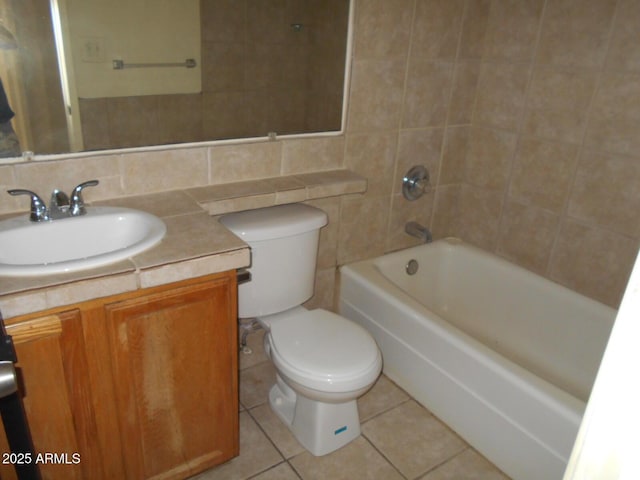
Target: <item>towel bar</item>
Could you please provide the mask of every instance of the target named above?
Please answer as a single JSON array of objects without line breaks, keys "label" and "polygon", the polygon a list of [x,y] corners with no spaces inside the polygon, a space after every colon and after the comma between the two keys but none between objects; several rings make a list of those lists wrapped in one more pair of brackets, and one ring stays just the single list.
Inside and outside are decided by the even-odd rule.
[{"label": "towel bar", "polygon": [[113,69],[119,70],[127,68],[137,68],[160,67],[178,67],[195,68],[197,65],[195,59],[189,58],[183,62],[165,63],[126,63],[122,60],[117,59],[113,60]]}]

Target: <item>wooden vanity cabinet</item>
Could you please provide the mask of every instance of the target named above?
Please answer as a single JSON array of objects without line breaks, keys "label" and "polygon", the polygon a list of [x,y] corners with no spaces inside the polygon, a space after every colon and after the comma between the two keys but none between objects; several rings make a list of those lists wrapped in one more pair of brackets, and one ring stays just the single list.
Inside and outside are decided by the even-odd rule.
[{"label": "wooden vanity cabinet", "polygon": [[105,308],[122,442],[135,437],[137,441],[126,446],[125,467],[128,478],[158,479],[163,478],[183,478],[228,459],[236,453],[237,435],[238,407],[236,393],[237,373],[235,368],[237,337],[235,329],[235,307],[230,309],[231,297],[228,286],[219,282],[208,283],[161,292],[108,304]]},{"label": "wooden vanity cabinet", "polygon": [[[14,337],[25,390],[24,403],[37,452],[80,453],[79,464],[42,465],[43,479],[183,479],[238,455],[237,334],[236,309],[237,289],[235,271],[200,278],[79,304],[66,310],[10,320],[6,330]],[[12,473],[0,466],[1,479],[12,479]]]},{"label": "wooden vanity cabinet", "polygon": [[[17,366],[20,387],[23,394],[23,401],[36,451],[42,454],[51,453],[68,454],[63,463],[38,463],[44,479],[64,478],[71,479],[89,478],[92,470],[101,469],[99,456],[87,440],[96,433],[89,382],[87,376],[87,359],[83,342],[82,321],[80,311],[75,309],[55,314],[47,314],[7,326],[7,332],[12,336],[19,359]],[[12,460],[5,457],[0,470],[0,477],[5,480],[16,478],[11,464]],[[2,452],[10,452],[3,434],[0,446]],[[80,454],[81,463],[74,463],[73,454]],[[36,462],[38,458],[31,458],[30,462]]]}]

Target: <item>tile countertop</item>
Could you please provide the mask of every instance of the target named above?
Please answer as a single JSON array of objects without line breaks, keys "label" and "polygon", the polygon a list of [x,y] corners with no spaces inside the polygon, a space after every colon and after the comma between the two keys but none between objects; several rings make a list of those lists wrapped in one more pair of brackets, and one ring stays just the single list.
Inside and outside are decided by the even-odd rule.
[{"label": "tile countertop", "polygon": [[16,316],[131,291],[170,283],[205,275],[250,266],[250,251],[247,245],[218,222],[214,215],[247,209],[353,193],[363,193],[366,189],[366,179],[346,170],[331,171],[211,186],[102,201],[92,204],[134,208],[151,213],[163,219],[167,227],[167,233],[159,245],[130,259],[98,268],[71,273],[38,277],[0,277],[0,310],[5,320]]}]

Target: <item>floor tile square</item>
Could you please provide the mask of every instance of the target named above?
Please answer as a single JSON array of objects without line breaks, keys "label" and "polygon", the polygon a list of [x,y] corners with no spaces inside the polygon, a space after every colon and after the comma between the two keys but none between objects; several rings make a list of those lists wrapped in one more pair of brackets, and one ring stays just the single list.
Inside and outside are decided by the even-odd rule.
[{"label": "floor tile square", "polygon": [[388,480],[399,480],[403,478],[385,458],[380,455],[365,438],[361,436],[344,447],[327,455],[320,457],[315,457],[307,452],[301,454],[289,460],[291,464],[303,480],[377,480],[381,479]]},{"label": "floor tile square", "polygon": [[408,394],[398,387],[384,375],[381,375],[371,389],[363,396],[357,400],[360,421],[364,422],[376,415],[392,408],[406,401],[410,398]]},{"label": "floor tile square", "polygon": [[362,429],[364,434],[379,451],[407,478],[414,478],[427,472],[439,464],[449,459],[468,447],[466,443],[452,431],[415,401],[411,400],[399,406],[364,423]]},{"label": "floor tile square", "polygon": [[299,480],[299,477],[288,463],[284,462],[255,477],[250,480]]},{"label": "floor tile square", "polygon": [[473,449],[467,449],[442,465],[420,478],[420,480],[457,480],[461,479],[470,480],[508,480],[510,479],[492,464]]},{"label": "floor tile square", "polygon": [[250,413],[283,456],[288,459],[305,451],[304,447],[300,444],[288,428],[272,410],[269,403],[253,408]]},{"label": "floor tile square", "polygon": [[268,394],[271,387],[275,382],[276,375],[276,371],[271,362],[263,362],[240,371],[239,377],[240,381],[240,401],[243,406],[248,409],[268,402]]},{"label": "floor tile square", "polygon": [[268,469],[284,460],[283,458],[247,412],[241,412],[240,417],[240,452],[239,456],[223,464],[202,473],[191,480],[243,480],[251,476]]}]

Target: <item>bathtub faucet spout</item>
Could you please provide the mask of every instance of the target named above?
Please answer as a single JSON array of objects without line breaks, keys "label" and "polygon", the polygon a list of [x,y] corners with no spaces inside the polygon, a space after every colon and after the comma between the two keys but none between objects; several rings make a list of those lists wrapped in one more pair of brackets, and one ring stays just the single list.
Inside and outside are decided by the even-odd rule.
[{"label": "bathtub faucet spout", "polygon": [[405,224],[405,232],[410,235],[417,238],[421,239],[425,243],[432,243],[432,235],[429,229],[414,221],[411,221]]}]

